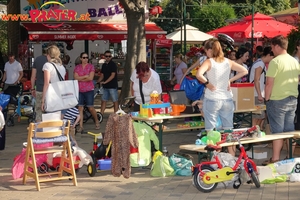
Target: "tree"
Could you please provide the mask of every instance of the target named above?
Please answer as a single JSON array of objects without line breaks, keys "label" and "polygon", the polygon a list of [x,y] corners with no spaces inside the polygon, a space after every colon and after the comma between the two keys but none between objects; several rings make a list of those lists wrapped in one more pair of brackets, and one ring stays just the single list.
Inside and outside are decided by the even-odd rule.
[{"label": "tree", "polygon": [[120,100],[122,100],[130,95],[130,77],[133,70],[138,62],[142,61],[146,61],[146,48],[145,25],[145,0],[118,0],[124,9],[126,14],[127,22],[127,50],[123,81],[122,88],[120,96]]},{"label": "tree", "polygon": [[227,25],[226,19],[235,19],[236,17],[234,10],[231,5],[226,4],[228,3],[222,2],[216,2],[214,3],[209,3],[205,5],[203,5],[200,11],[194,16],[197,18],[190,23],[195,26],[200,30],[204,32],[207,32],[223,26]]},{"label": "tree", "polygon": [[287,37],[288,39],[288,52],[290,55],[294,55],[293,54],[296,48],[296,43],[297,41],[300,37],[300,26],[299,24],[298,29],[294,29],[289,33]]}]

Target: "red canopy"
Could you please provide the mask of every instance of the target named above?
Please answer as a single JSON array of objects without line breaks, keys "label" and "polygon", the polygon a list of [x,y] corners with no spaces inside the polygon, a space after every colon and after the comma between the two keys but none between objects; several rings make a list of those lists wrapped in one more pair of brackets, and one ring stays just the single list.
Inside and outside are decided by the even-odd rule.
[{"label": "red canopy", "polygon": [[[254,38],[263,38],[264,36],[269,37],[273,37],[278,35],[282,35],[286,36],[291,30],[296,28],[296,27],[277,21],[272,17],[258,13],[257,12],[254,16]],[[216,37],[217,37],[218,33],[221,33],[226,34],[233,38],[235,41],[240,42],[248,39],[251,38],[252,20],[252,15],[250,15],[245,17],[240,21],[236,23],[208,32],[208,34],[212,35]]]},{"label": "red canopy", "polygon": [[[127,39],[127,24],[123,23],[100,23],[96,22],[92,23],[78,23],[66,22],[62,24],[58,23],[49,23],[45,24],[41,23],[21,23],[28,31],[29,36],[29,40],[35,41],[54,40],[108,40],[116,42]],[[166,32],[164,31],[154,23],[146,23],[145,26],[146,39],[165,39]]]}]

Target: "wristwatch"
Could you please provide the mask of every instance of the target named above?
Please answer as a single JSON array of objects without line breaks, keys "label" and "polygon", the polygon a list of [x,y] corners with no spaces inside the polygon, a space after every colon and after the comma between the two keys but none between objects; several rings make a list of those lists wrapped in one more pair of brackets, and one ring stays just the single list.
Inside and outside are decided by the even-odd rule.
[{"label": "wristwatch", "polygon": [[209,84],[209,80],[207,78],[207,80],[204,84],[204,85],[208,85]]}]

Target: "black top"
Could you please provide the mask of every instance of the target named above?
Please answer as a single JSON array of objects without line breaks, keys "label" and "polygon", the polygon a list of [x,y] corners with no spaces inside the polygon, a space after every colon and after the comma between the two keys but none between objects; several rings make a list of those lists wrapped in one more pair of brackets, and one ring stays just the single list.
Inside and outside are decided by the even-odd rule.
[{"label": "black top", "polygon": [[105,84],[103,84],[103,88],[118,88],[117,70],[117,65],[111,60],[109,63],[105,63],[102,65],[101,74],[102,72],[104,77],[103,80],[104,82],[110,77],[113,72],[115,72],[115,77],[109,82]]}]

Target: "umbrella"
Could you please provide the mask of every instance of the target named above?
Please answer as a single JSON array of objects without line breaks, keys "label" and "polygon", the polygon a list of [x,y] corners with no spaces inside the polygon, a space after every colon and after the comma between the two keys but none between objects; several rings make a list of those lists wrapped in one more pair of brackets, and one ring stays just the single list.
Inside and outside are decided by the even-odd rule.
[{"label": "umbrella", "polygon": [[[277,21],[272,17],[258,13],[257,12],[254,16],[254,33],[253,37],[258,39],[259,38],[268,37],[270,38],[278,35],[282,35],[286,36],[291,30],[296,28],[296,27]],[[250,38],[251,38],[252,20],[252,15],[248,15],[250,16],[245,17],[240,21],[236,23],[208,32],[208,34],[210,34],[214,36],[217,36],[219,32],[220,33],[226,34],[233,38],[236,41],[240,42],[245,41]]]},{"label": "umbrella", "polygon": [[[199,30],[198,28],[188,25],[186,25],[186,42],[195,44],[198,43],[202,43],[202,42],[211,38],[213,38],[213,36],[200,31]],[[172,41],[174,42],[181,42],[181,28],[179,27],[173,32],[167,35],[166,38],[174,40]],[[184,26],[182,26],[182,42],[184,39]]]}]

